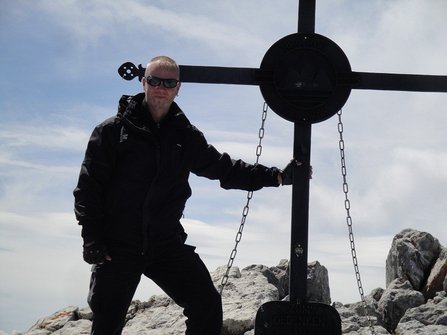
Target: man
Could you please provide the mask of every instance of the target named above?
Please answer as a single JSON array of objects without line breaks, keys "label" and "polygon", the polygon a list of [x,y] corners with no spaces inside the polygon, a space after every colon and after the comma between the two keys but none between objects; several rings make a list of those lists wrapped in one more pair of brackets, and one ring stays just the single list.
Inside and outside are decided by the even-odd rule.
[{"label": "man", "polygon": [[286,185],[291,183],[290,175],[284,174],[276,168],[247,164],[240,160],[232,160],[227,153],[221,154],[207,142],[202,133],[190,123],[174,100],[180,88],[179,68],[175,61],[165,56],[159,56],[149,61],[142,81],[144,92],[134,96],[123,96],[120,100],[117,116],[107,119],[95,128],[88,143],[77,186],[74,191],[76,217],[82,227],[83,247],[83,256],[86,263],[93,264],[88,301],[93,313],[92,335],[110,335],[121,334],[126,314],[142,274],[151,279],[167,293],[179,306],[183,307],[187,326],[186,334],[203,335],[219,335],[222,324],[222,308],[221,299],[213,284],[208,271],[192,246],[185,244],[186,234],[180,222],[186,201],[192,195],[188,181],[189,173],[220,180],[221,187],[254,190],[267,186],[279,186],[284,178]]}]

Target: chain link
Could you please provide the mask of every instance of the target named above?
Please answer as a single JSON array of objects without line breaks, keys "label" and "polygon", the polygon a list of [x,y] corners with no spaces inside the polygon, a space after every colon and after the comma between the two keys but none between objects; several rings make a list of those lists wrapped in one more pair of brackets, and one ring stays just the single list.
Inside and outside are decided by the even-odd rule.
[{"label": "chain link", "polygon": [[[240,226],[235,238],[235,243],[234,247],[231,252],[227,265],[226,272],[222,278],[219,293],[221,295],[229,279],[229,273],[233,265],[237,252],[238,245],[242,238],[242,234],[249,211],[250,202],[253,196],[253,191],[248,191],[247,194],[246,203],[243,209],[242,214]],[[265,128],[264,128],[268,110],[268,106],[266,102],[264,102],[260,128],[258,134],[259,141],[256,150],[256,158],[255,165],[259,164],[259,160],[262,153],[262,141],[264,137],[265,132]]]},{"label": "chain link", "polygon": [[345,154],[345,147],[344,143],[343,134],[342,109],[337,113],[338,119],[339,145],[340,154],[341,162],[341,169],[343,180],[343,190],[345,197],[344,205],[346,212],[346,221],[348,229],[351,252],[354,268],[358,289],[367,318],[371,334],[376,335],[375,329],[374,329],[371,318],[368,311],[368,307],[364,293],[363,287],[361,279],[357,256],[353,230],[352,227],[352,218],[350,212],[351,207],[350,202],[348,195],[349,189],[347,181],[347,174]]}]

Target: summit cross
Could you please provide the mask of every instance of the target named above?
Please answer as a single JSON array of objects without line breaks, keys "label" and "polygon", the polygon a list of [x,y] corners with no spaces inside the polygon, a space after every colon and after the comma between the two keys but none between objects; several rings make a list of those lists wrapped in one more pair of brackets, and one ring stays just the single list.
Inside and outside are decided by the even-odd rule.
[{"label": "summit cross", "polygon": [[[334,308],[326,305],[307,302],[307,280],[309,209],[309,176],[311,149],[311,136],[312,124],[324,121],[337,113],[345,104],[352,89],[385,90],[427,92],[447,92],[447,75],[425,75],[357,72],[352,71],[349,61],[341,48],[328,38],[315,33],[315,20],[316,0],[298,0],[298,27],[297,32],[282,38],[272,45],[266,53],[259,68],[249,68],[179,65],[182,82],[196,83],[254,85],[259,86],[264,99],[271,109],[280,116],[294,123],[293,156],[301,164],[294,166],[292,190],[291,235],[289,272],[289,285],[290,301],[276,304],[263,304],[258,312],[255,328],[256,335],[285,334],[342,334],[338,314]],[[118,70],[121,77],[127,80],[131,80],[137,77],[141,80],[144,75],[145,68],[126,62]]]}]

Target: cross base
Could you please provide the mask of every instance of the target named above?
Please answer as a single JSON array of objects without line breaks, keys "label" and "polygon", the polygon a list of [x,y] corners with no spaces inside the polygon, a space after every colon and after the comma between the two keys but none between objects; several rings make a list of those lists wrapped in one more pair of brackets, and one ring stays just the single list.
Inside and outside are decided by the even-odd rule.
[{"label": "cross base", "polygon": [[341,320],[337,311],[329,305],[318,303],[303,303],[295,304],[291,302],[279,301],[272,301],[262,305],[257,312],[255,324],[255,335],[341,335]]}]

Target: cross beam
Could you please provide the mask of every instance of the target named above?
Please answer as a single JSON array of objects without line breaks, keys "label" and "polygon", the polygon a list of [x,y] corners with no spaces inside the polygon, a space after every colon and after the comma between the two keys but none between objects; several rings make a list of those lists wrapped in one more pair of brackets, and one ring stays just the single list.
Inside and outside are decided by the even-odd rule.
[{"label": "cross beam", "polygon": [[[298,11],[298,32],[285,37],[276,42],[267,52],[259,68],[250,68],[180,65],[180,78],[182,82],[247,85],[258,85],[264,98],[271,109],[284,118],[294,123],[294,138],[293,157],[302,164],[294,167],[292,191],[291,244],[290,255],[290,306],[306,306],[307,294],[308,213],[309,209],[309,175],[311,148],[311,124],[323,121],[336,114],[347,100],[352,89],[412,91],[419,92],[447,92],[447,75],[426,75],[358,72],[352,71],[346,55],[336,44],[327,38],[315,33],[315,16],[316,0],[300,0]],[[137,77],[141,80],[144,75],[145,68],[126,62],[117,70],[123,79],[130,80]],[[290,329],[277,324],[279,328],[271,330],[256,326],[256,334],[277,334],[279,329],[296,334]],[[274,310],[278,313],[289,313],[290,307],[282,305],[273,307],[265,306],[265,311]],[[295,323],[293,327],[313,327],[301,320]],[[340,334],[341,330],[321,330],[322,334]],[[294,314],[309,313],[312,309],[304,310],[293,309]],[[324,314],[323,311],[313,310],[317,314]],[[312,328],[315,335],[320,332]]]},{"label": "cross beam", "polygon": [[[380,73],[358,72],[353,71],[347,74],[346,73],[351,89],[376,90],[406,91],[421,92],[430,92],[447,93],[447,76],[443,75],[425,75],[389,73]],[[194,83],[211,84],[253,85],[258,86],[263,82],[272,81],[272,73],[258,68],[236,67],[202,66],[190,65],[179,65],[180,69],[180,77],[182,82]],[[122,78],[130,81],[136,77],[141,81],[144,75],[145,69],[141,64],[137,67],[132,62],[126,62],[119,68],[119,73]]]}]

